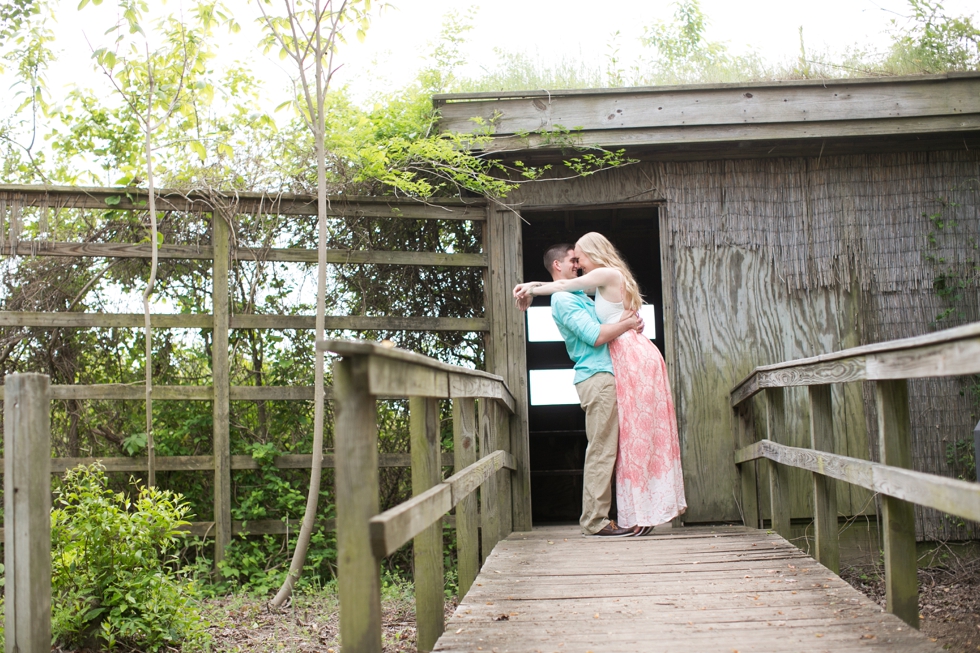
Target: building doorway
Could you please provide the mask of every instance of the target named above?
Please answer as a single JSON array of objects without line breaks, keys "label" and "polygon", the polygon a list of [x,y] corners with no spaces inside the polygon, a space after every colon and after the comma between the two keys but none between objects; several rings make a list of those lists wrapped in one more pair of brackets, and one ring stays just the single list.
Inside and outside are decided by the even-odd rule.
[{"label": "building doorway", "polygon": [[[583,469],[586,446],[585,419],[572,383],[572,364],[550,315],[550,297],[537,297],[527,315],[527,362],[530,402],[528,412],[533,523],[577,522],[581,512]],[[542,263],[542,254],[550,245],[561,242],[573,243],[584,233],[595,231],[602,233],[619,249],[635,275],[645,302],[644,319],[647,325],[647,335],[664,352],[659,213],[656,204],[626,208],[594,208],[579,210],[522,211],[524,222],[522,230],[524,277],[526,281],[551,280]]]}]

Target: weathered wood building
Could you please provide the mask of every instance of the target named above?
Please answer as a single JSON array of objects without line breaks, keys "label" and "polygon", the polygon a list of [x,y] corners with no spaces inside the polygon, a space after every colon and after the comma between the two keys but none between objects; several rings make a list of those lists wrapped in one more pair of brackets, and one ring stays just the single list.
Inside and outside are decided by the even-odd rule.
[{"label": "weathered wood building", "polygon": [[[689,506],[686,522],[740,521],[740,490],[733,458],[731,389],[756,366],[916,334],[979,319],[978,282],[980,266],[980,73],[915,77],[623,89],[436,95],[444,131],[469,131],[476,116],[495,128],[491,150],[508,159],[556,163],[554,177],[563,177],[560,162],[571,146],[625,149],[638,163],[588,176],[526,185],[507,199],[519,214],[525,279],[545,278],[539,254],[548,245],[595,229],[607,235],[627,255],[648,301],[657,308],[657,340],[669,365],[679,424]],[[972,438],[979,399],[973,378],[911,380],[910,389],[916,469],[946,475],[958,474],[954,451]],[[529,415],[534,522],[574,517],[578,487],[574,469],[585,445],[575,411],[563,406],[530,406]],[[874,392],[852,384],[834,389],[836,454],[876,458]],[[979,527],[917,507],[920,539],[979,537]],[[561,343],[528,343],[528,369],[568,366]],[[803,446],[808,438],[806,396],[803,388],[789,393],[792,445]],[[865,490],[840,484],[838,502],[841,515],[874,514],[874,500]],[[794,518],[810,516],[810,484],[801,473],[794,482]]]}]

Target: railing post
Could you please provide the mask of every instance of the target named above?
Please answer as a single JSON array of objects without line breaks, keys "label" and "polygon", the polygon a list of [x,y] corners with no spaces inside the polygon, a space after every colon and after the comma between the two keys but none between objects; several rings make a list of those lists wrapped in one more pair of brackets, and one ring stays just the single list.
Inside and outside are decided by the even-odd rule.
[{"label": "railing post", "polygon": [[[442,519],[414,537],[414,570],[417,634],[417,647],[419,651],[431,651],[444,629],[444,574],[442,550]],[[440,420],[438,400],[424,397],[411,397],[409,401],[410,411],[410,428],[413,495],[419,495],[442,481],[440,442]]]},{"label": "railing post", "polygon": [[212,360],[214,488],[214,511],[215,531],[214,558],[216,564],[223,559],[226,547],[230,544],[232,535],[231,504],[231,465],[229,425],[230,419],[229,310],[228,280],[230,252],[230,232],[229,217],[217,208],[212,214],[212,237],[213,255],[212,288],[213,325],[211,350]]},{"label": "railing post", "polygon": [[[770,483],[771,519],[772,530],[786,539],[790,539],[790,513],[791,509],[790,498],[789,471],[786,467],[768,459]],[[770,441],[778,443],[785,438],[786,423],[785,418],[785,390],[781,388],[766,388],[767,423],[767,436]]]},{"label": "railing post", "polygon": [[[816,550],[816,560],[835,573],[839,573],[839,551],[836,484],[833,479],[814,472],[812,474],[814,494],[814,510]],[[834,453],[831,385],[816,385],[809,387],[811,449]]]},{"label": "railing post", "polygon": [[[917,563],[914,509],[911,503],[895,498],[882,495],[882,523],[884,534],[884,553],[886,589],[886,609],[914,627],[918,628],[918,602]],[[875,381],[878,419],[878,432],[880,455],[880,462],[885,465],[910,469],[912,464],[911,427],[909,409],[907,380]]]},{"label": "railing post", "polygon": [[[740,479],[741,495],[741,508],[744,525],[753,528],[761,528],[758,496],[757,461],[753,460],[740,464],[737,468]],[[737,448],[743,448],[755,443],[755,434],[751,418],[751,404],[747,401],[733,408],[733,422],[734,438]]]},{"label": "railing post", "polygon": [[51,650],[51,586],[50,521],[51,499],[50,463],[51,455],[49,378],[40,374],[11,374],[6,377],[4,403],[4,453],[5,585],[5,652],[10,653],[46,653]]},{"label": "railing post", "polygon": [[[512,486],[520,487],[520,481],[512,476],[512,472],[504,471],[497,475],[498,500],[500,523],[499,539],[505,539],[513,531],[514,517],[512,494]],[[512,415],[494,400],[490,400],[492,413],[496,417],[495,422],[497,426],[491,451],[502,450],[513,454],[513,435],[520,432],[519,427],[520,422],[516,415]]]},{"label": "railing post", "polygon": [[[481,565],[499,541],[500,529],[500,522],[498,510],[499,495],[498,486],[498,475],[495,475],[485,481],[480,488],[481,536]],[[496,423],[494,416],[495,405],[493,399],[481,398],[479,402],[478,424],[480,444],[479,457],[484,457],[495,451],[496,435],[495,437]]]},{"label": "railing post", "polygon": [[[458,584],[460,601],[467,594],[479,571],[478,516],[476,494],[471,492],[456,505],[456,529]],[[454,473],[464,469],[477,461],[477,442],[476,407],[474,399],[454,399],[453,404],[454,457]]]},{"label": "railing post", "polygon": [[378,513],[379,499],[376,399],[368,393],[367,356],[343,357],[333,365],[333,381],[335,404],[335,491],[336,495],[340,614],[340,631],[345,653],[377,653],[381,651],[381,617],[379,561],[373,555],[368,521]]}]

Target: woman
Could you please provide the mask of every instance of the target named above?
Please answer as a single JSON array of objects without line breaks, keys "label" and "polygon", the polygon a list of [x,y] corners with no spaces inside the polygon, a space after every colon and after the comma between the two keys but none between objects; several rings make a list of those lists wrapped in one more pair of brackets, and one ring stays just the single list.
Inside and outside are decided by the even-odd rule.
[{"label": "woman", "polygon": [[[630,330],[608,344],[616,381],[620,431],[616,473],[617,520],[621,527],[633,527],[638,536],[646,534],[655,526],[669,521],[686,510],[676,419],[664,360],[656,346],[638,332]],[[574,248],[583,275],[575,279],[520,284],[513,290],[519,306],[526,306],[530,297],[564,291],[596,289],[595,302],[596,314],[601,324],[617,323],[625,310],[638,311],[642,304],[638,286],[628,267],[612,244],[600,233],[590,232],[581,237]]]}]

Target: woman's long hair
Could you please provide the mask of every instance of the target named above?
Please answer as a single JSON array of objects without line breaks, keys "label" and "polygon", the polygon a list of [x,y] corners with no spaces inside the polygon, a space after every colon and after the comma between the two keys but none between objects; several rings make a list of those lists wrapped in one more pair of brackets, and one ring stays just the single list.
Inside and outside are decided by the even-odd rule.
[{"label": "woman's long hair", "polygon": [[612,243],[602,234],[595,232],[588,232],[577,241],[576,246],[582,250],[591,260],[599,266],[612,268],[618,270],[623,275],[623,295],[624,307],[628,310],[638,311],[642,304],[642,298],[638,286],[630,269]]}]

